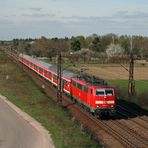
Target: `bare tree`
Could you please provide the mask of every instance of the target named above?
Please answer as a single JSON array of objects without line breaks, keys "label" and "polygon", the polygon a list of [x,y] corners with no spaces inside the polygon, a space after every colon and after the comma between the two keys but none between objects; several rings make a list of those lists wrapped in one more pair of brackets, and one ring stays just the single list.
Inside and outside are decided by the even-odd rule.
[{"label": "bare tree", "polygon": [[114,62],[115,58],[118,58],[122,56],[124,52],[124,50],[119,44],[115,44],[117,45],[111,43],[106,50],[107,58],[108,56],[109,60],[112,59],[113,61],[114,63],[115,61]]},{"label": "bare tree", "polygon": [[87,48],[82,48],[82,49],[74,53],[74,54],[78,55],[78,57],[82,58],[84,62],[85,63],[90,60],[90,59],[94,52]]}]

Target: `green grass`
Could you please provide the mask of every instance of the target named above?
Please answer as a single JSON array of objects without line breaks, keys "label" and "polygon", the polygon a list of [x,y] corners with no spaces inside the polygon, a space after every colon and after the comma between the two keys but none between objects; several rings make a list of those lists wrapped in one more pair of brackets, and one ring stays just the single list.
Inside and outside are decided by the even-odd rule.
[{"label": "green grass", "polygon": [[[39,89],[31,80],[25,73],[9,60],[6,58],[4,54],[0,52],[0,93],[5,96],[12,102],[23,110],[29,114],[42,124],[46,129],[50,131],[52,137],[55,145],[58,148],[95,148],[102,147],[99,143],[92,140],[91,141],[90,135],[80,129],[79,125],[78,125],[71,120],[71,116],[69,112],[64,110],[60,108],[50,99],[42,92]],[[8,75],[8,79],[6,79],[7,77]]]}]

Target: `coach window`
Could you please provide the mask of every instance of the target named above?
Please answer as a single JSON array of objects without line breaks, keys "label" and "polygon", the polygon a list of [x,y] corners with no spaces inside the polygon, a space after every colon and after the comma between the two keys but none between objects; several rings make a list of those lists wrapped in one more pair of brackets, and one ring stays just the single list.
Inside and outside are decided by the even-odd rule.
[{"label": "coach window", "polygon": [[41,68],[38,69],[42,72],[43,72],[43,69]]},{"label": "coach window", "polygon": [[47,74],[47,72],[48,71],[44,70],[44,74]]},{"label": "coach window", "polygon": [[49,72],[46,73],[48,74],[46,75],[51,76],[51,73]]},{"label": "coach window", "polygon": [[55,75],[53,75],[53,78],[57,80],[57,76]]}]

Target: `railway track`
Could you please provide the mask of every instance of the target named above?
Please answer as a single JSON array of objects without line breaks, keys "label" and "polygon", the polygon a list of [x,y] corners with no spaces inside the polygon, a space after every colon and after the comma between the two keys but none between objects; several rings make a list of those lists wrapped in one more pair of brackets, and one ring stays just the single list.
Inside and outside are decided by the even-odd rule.
[{"label": "railway track", "polygon": [[[117,120],[96,120],[96,118],[92,116],[89,115],[89,117],[97,126],[102,128],[103,129],[109,134],[111,135],[119,141],[125,146],[128,147],[148,147],[148,139],[145,134],[144,136],[143,134],[143,136],[137,133],[137,132],[130,128],[126,126],[121,122],[123,121]],[[85,112],[80,108],[78,109],[81,110],[82,110],[82,114]]]},{"label": "railway track", "polygon": [[118,122],[107,122],[106,124],[110,127],[112,128],[112,134],[114,129],[114,133],[118,134],[118,137],[117,137],[120,142],[122,142],[124,145],[132,147],[146,147],[148,146],[146,142],[145,144],[145,139],[141,139],[144,138],[140,136],[135,133],[132,133],[134,132],[130,129],[122,125]]},{"label": "railway track", "polygon": [[[102,138],[103,143],[106,143],[108,146],[112,147],[112,144],[120,147],[120,146],[133,147],[148,147],[148,145],[146,137],[143,136],[143,137],[136,133],[135,132],[135,131],[127,127],[126,127],[117,120],[99,120],[94,117],[87,112],[84,112],[84,109],[81,108],[77,105],[76,105],[69,99],[64,95],[63,105],[71,111],[74,115],[82,124],[85,127],[89,128],[92,133],[100,140],[100,136],[101,134],[105,135],[109,137],[108,139],[104,139]],[[55,96],[56,90],[56,88],[54,88],[45,80],[25,66],[24,66],[16,61],[16,63],[20,66],[24,68],[24,69],[32,79],[35,79],[36,76],[38,80],[39,79],[40,82],[36,82],[40,87],[43,83],[45,85],[44,90],[47,94],[50,94],[50,97],[54,98],[55,102],[56,100]],[[10,57],[16,60],[16,58],[9,55]],[[116,139],[116,141],[115,142],[114,140]],[[114,141],[114,144],[113,143],[113,141]]]},{"label": "railway track", "polygon": [[[139,135],[139,138],[140,136],[143,140],[143,144],[144,142],[147,146],[148,142],[148,123],[147,116],[145,115],[140,114],[139,116],[139,113],[136,113],[127,109],[126,109],[123,107],[119,105],[116,107],[120,110],[117,110],[118,114],[119,114],[124,117],[127,117],[125,118],[129,120],[123,120],[122,123],[120,123],[121,126],[123,122],[124,126],[129,127],[131,128],[129,130],[133,133],[135,133],[135,135]],[[129,115],[132,116],[134,117],[129,118]],[[119,120],[118,122],[120,122]]]}]

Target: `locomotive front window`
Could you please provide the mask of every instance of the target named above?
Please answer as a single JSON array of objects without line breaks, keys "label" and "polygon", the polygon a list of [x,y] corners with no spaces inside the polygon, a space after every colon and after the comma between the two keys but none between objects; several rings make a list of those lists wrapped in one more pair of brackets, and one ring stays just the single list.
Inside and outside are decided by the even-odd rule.
[{"label": "locomotive front window", "polygon": [[96,96],[104,96],[105,95],[105,91],[103,90],[96,90]]},{"label": "locomotive front window", "polygon": [[96,92],[96,96],[113,96],[113,90],[111,89],[97,89]]},{"label": "locomotive front window", "polygon": [[113,90],[105,90],[105,94],[108,96],[113,96]]}]

